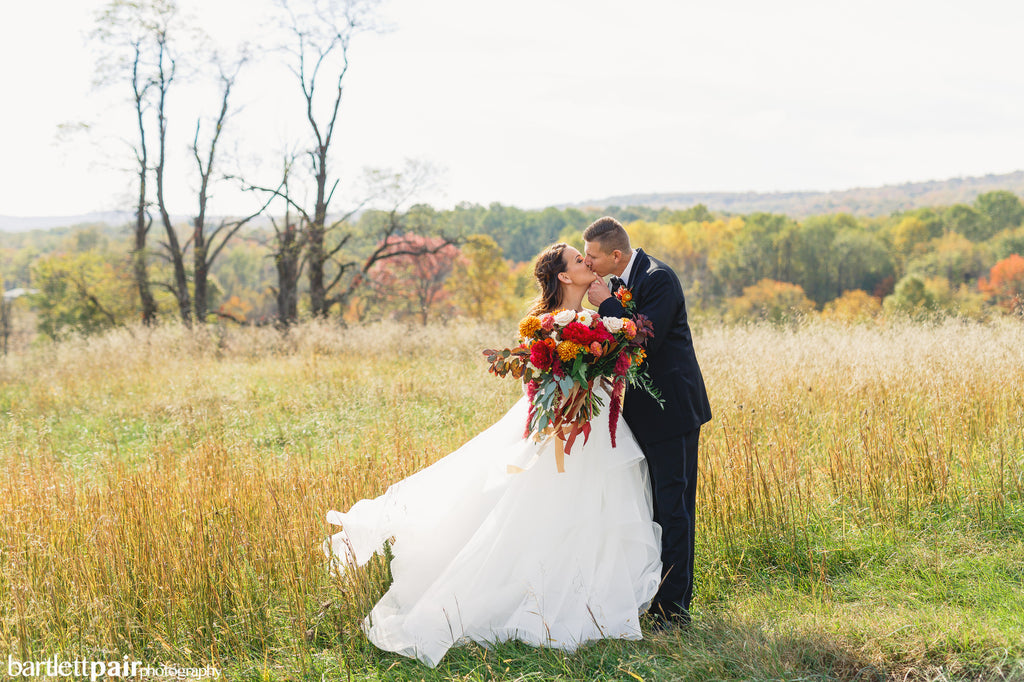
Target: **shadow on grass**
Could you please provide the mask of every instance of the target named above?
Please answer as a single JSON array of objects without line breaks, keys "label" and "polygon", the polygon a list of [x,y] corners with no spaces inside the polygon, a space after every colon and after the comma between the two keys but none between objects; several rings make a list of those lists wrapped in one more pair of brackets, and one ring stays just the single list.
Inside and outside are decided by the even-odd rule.
[{"label": "shadow on grass", "polygon": [[899,680],[1005,679],[994,669],[991,676],[978,669],[966,677],[944,675],[938,666],[913,668],[905,664],[876,662],[827,635],[813,636],[771,632],[761,627],[712,616],[702,618],[687,628],[652,633],[645,621],[645,640],[635,642],[608,640],[588,644],[572,654],[553,649],[538,649],[514,641],[487,648],[470,644],[451,649],[436,669],[431,669],[413,660],[366,648],[348,660],[348,669],[321,670],[328,679],[377,680],[510,680],[586,680],[590,681],[649,680],[837,680],[861,682]]}]

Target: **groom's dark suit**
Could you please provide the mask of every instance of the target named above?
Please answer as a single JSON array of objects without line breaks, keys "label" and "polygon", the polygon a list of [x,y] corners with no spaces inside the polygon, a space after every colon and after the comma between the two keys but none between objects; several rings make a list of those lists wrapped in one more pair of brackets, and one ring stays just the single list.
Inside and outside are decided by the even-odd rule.
[{"label": "groom's dark suit", "polygon": [[[693,589],[694,526],[699,432],[701,425],[711,420],[711,411],[701,372],[696,359],[686,313],[683,291],[677,276],[668,266],[637,249],[628,283],[635,305],[633,313],[647,316],[654,324],[654,335],[647,343],[647,364],[653,384],[660,390],[664,403],[664,410],[644,391],[627,389],[623,409],[623,416],[644,451],[651,473],[655,520],[662,526],[662,559],[666,575],[651,607],[652,612],[687,618]],[[628,313],[614,296],[601,303],[598,313],[603,316],[624,317]]]}]

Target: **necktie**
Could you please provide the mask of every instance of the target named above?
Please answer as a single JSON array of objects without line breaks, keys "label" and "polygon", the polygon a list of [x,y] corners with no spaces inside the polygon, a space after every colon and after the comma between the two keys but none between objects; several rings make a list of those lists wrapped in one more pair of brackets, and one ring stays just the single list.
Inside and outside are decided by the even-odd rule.
[{"label": "necktie", "polygon": [[618,289],[624,285],[624,283],[622,279],[614,275],[611,279],[611,284],[610,289],[612,293],[616,292]]}]

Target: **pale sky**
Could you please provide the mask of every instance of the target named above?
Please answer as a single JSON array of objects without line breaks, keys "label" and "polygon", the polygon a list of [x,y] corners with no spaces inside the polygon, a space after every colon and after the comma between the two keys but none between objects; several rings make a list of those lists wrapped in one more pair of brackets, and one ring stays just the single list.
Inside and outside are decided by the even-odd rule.
[{"label": "pale sky", "polygon": [[[1024,31],[1024,3],[1008,1],[878,0],[841,1],[531,0],[503,3],[468,0],[387,0],[382,8],[391,31],[358,37],[353,46],[334,159],[344,184],[334,208],[343,209],[358,197],[354,184],[364,167],[397,167],[410,157],[444,168],[438,187],[421,198],[442,207],[465,201],[534,208],[619,194],[656,192],[827,190],[1006,172],[1024,168],[1024,76],[1019,40]],[[68,215],[132,207],[132,185],[131,152],[122,140],[134,135],[126,85],[100,90],[92,87],[94,56],[85,39],[95,11],[106,3],[95,0],[55,0],[16,4],[0,24],[0,141],[0,216]],[[270,183],[282,149],[308,141],[297,83],[264,51],[240,81],[233,103],[240,110],[229,124],[226,149],[256,181]],[[200,106],[212,115],[217,93],[177,92],[171,122],[170,210],[184,214],[194,213],[195,171],[186,154]],[[215,39],[227,44],[244,38],[264,47],[273,41],[262,0],[180,0]],[[210,208],[215,214],[243,211],[252,200],[221,184]],[[89,123],[90,132],[59,137],[59,124]]]}]

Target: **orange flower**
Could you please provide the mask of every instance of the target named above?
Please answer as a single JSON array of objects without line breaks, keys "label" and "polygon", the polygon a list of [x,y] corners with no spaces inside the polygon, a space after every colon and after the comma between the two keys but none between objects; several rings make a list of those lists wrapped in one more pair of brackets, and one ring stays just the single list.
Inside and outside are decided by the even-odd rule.
[{"label": "orange flower", "polygon": [[523,319],[519,324],[519,334],[522,339],[529,339],[534,337],[537,332],[541,329],[541,322],[539,318],[531,315]]},{"label": "orange flower", "polygon": [[620,298],[623,303],[628,303],[632,301],[633,297],[632,292],[624,288]]},{"label": "orange flower", "polygon": [[581,344],[571,341],[560,341],[557,346],[557,352],[560,358],[564,362],[574,360],[582,348]]}]

